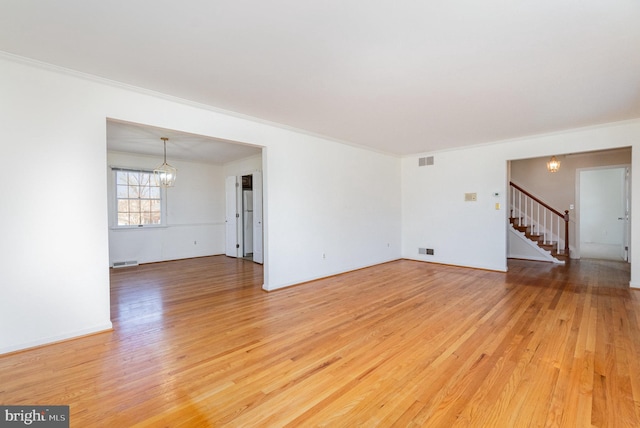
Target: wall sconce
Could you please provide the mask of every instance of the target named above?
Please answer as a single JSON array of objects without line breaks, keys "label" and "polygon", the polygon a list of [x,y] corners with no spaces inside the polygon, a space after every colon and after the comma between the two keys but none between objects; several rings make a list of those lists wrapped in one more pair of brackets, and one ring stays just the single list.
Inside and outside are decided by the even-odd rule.
[{"label": "wall sconce", "polygon": [[552,156],[550,160],[547,163],[547,170],[550,172],[554,173],[558,171],[560,167],[561,162],[557,160],[555,156]]}]

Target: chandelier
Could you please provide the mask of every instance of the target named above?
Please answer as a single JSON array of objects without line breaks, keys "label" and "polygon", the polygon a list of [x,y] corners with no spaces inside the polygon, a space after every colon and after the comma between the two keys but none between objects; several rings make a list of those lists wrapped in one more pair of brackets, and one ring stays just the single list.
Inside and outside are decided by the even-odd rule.
[{"label": "chandelier", "polygon": [[548,171],[553,173],[558,171],[560,167],[560,161],[557,160],[555,156],[552,156],[550,160],[547,163],[547,169]]},{"label": "chandelier", "polygon": [[155,168],[153,172],[156,181],[160,186],[165,188],[174,186],[177,173],[177,169],[167,163],[166,158],[166,144],[169,139],[165,137],[161,137],[164,143],[164,162],[159,167]]}]

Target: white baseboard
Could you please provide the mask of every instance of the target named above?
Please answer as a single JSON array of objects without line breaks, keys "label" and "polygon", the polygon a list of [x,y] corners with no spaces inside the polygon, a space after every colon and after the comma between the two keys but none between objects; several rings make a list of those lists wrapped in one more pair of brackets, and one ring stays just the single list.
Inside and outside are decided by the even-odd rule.
[{"label": "white baseboard", "polygon": [[322,274],[318,276],[303,278],[299,280],[292,282],[280,284],[274,286],[266,283],[262,285],[262,289],[266,291],[274,291],[283,288],[285,288],[302,284],[309,282],[318,280],[358,270],[402,259],[403,258],[395,258],[395,257],[364,265],[345,268],[342,270],[336,271],[332,271]]},{"label": "white baseboard", "polygon": [[111,322],[108,323],[63,334],[44,338],[33,341],[21,343],[0,348],[0,355],[28,349],[51,344],[93,334],[112,330],[113,326]]}]

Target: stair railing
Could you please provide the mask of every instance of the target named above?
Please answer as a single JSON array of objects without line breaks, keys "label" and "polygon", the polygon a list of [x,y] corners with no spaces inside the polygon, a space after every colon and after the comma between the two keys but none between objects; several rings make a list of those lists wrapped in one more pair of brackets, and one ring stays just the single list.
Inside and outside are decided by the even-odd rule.
[{"label": "stair railing", "polygon": [[[554,236],[554,224],[556,229],[555,236],[557,243],[557,253],[562,254],[569,255],[569,209],[563,213],[553,208],[516,184],[510,181],[511,193],[511,216],[517,218],[518,226],[531,227],[531,231],[539,235],[542,234],[544,245],[553,242]],[[561,239],[561,222],[564,222],[564,237]],[[564,241],[564,246],[561,250],[561,241]]]}]

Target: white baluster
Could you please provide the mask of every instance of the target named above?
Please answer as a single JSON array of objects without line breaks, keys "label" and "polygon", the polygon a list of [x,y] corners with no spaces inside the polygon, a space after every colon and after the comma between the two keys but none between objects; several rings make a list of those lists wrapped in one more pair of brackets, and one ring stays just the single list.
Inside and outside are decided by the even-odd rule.
[{"label": "white baluster", "polygon": [[538,203],[537,206],[537,229],[536,231],[539,236],[540,226],[540,218],[539,220],[540,214],[540,203]]},{"label": "white baluster", "polygon": [[522,226],[522,220],[521,216],[522,210],[521,211],[522,199],[522,193],[520,192],[518,192],[518,225],[521,226]]},{"label": "white baluster", "polygon": [[516,196],[515,198],[516,193],[516,189],[514,188],[512,188],[512,202],[511,200],[512,205],[513,215],[516,216],[516,203],[515,205]]},{"label": "white baluster", "polygon": [[530,222],[532,226],[531,231],[531,233],[533,233],[534,227],[533,227],[535,223],[534,222],[533,207],[534,201],[535,200],[531,199],[531,207],[530,214],[531,222]]}]

